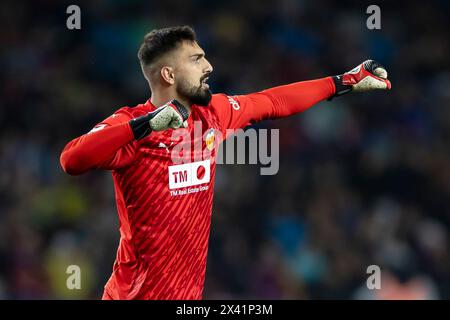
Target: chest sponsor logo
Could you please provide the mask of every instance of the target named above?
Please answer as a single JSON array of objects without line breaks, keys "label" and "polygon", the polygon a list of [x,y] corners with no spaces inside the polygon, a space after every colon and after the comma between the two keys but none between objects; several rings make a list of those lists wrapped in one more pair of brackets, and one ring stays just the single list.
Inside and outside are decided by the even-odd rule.
[{"label": "chest sponsor logo", "polygon": [[210,159],[202,161],[196,162],[178,165],[168,166],[169,173],[169,189],[175,189],[188,187],[211,182],[210,181]]}]

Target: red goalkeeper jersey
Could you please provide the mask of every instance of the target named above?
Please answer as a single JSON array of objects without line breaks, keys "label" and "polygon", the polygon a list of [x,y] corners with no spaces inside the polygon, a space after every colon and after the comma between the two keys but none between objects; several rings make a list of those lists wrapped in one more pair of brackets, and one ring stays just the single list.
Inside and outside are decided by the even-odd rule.
[{"label": "red goalkeeper jersey", "polygon": [[336,89],[330,77],[321,79],[296,83],[241,96],[214,95],[208,107],[193,106],[188,122],[188,128],[155,132],[138,141],[134,140],[129,121],[156,109],[149,101],[134,107],[124,107],[97,125],[90,132],[68,142],[61,155],[61,165],[67,173],[77,175],[92,169],[107,169],[112,171],[120,226],[120,241],[112,274],[105,287],[103,299],[201,299],[204,285],[212,209],[214,181],[216,164],[215,159],[219,143],[225,138],[227,129],[236,129],[264,119],[280,118],[303,111],[316,103],[333,95]]}]

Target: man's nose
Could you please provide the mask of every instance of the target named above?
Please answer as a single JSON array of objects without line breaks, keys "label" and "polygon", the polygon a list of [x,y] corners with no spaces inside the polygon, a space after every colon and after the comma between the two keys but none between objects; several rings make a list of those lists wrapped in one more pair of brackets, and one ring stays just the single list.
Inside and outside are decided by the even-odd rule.
[{"label": "man's nose", "polygon": [[209,61],[205,59],[207,64],[205,71],[205,72],[210,73],[213,71],[213,67],[212,66],[209,62]]}]

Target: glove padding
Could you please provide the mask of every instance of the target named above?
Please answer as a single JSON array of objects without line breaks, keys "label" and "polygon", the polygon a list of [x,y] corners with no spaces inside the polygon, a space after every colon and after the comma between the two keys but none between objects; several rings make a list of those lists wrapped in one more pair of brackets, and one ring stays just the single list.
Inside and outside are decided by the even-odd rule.
[{"label": "glove padding", "polygon": [[171,100],[171,101],[146,115],[133,119],[129,121],[135,139],[139,140],[147,136],[153,131],[161,131],[169,129],[187,128],[187,120],[189,116],[188,110],[181,103],[176,100]]},{"label": "glove padding", "polygon": [[350,71],[347,72],[342,75],[332,76],[336,86],[336,91],[335,96],[339,96],[352,91],[357,92],[363,92],[378,89],[387,90],[391,90],[391,84],[387,77],[388,75],[386,69],[379,63],[373,60],[367,60],[362,63]]},{"label": "glove padding", "polygon": [[180,103],[176,100],[173,100],[151,112],[152,116],[149,122],[151,130],[156,131],[161,131],[166,130],[170,128],[175,129],[183,127],[183,128],[187,128],[187,119],[189,115],[187,109]]}]

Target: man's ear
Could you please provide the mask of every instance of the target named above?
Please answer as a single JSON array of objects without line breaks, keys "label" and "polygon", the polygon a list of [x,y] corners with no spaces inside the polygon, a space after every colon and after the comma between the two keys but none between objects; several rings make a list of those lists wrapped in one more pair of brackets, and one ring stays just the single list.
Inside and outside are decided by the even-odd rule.
[{"label": "man's ear", "polygon": [[173,68],[168,66],[165,66],[161,68],[160,73],[163,80],[167,83],[171,85],[175,84],[175,77]]}]

